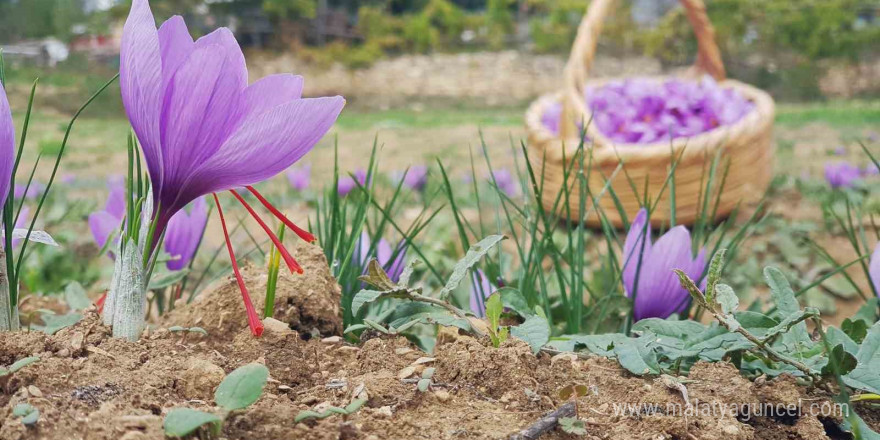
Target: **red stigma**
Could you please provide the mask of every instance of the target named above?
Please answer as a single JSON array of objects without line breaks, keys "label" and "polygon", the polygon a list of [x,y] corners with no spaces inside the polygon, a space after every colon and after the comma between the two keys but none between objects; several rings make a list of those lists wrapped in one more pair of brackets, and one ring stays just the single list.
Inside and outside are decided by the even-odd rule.
[{"label": "red stigma", "polygon": [[270,212],[298,235],[302,239],[307,242],[312,243],[316,241],[316,237],[309,232],[297,226],[275,207],[252,186],[245,186]]},{"label": "red stigma", "polygon": [[267,234],[285,261],[291,272],[304,273],[301,267],[289,253],[280,241],[280,240],[244,199],[234,190],[229,190],[236,198],[247,210]]},{"label": "red stigma", "polygon": [[244,302],[249,326],[253,335],[259,337],[263,333],[264,327],[257,315],[242,277],[237,263],[231,243],[222,209],[216,193],[213,194],[220,218],[226,244],[235,276]]}]

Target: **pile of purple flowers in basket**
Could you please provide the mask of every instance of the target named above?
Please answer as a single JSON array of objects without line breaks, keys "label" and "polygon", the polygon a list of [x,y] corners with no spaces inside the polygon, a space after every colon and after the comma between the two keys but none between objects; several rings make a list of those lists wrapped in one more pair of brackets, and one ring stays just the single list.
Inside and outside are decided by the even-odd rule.
[{"label": "pile of purple flowers in basket", "polygon": [[[720,126],[736,123],[754,108],[754,104],[734,89],[722,87],[708,75],[697,81],[674,79],[659,80],[647,78],[636,78],[609,82],[600,86],[587,89],[585,95],[587,106],[592,115],[592,124],[601,133],[613,142],[622,143],[647,143],[668,141],[673,138],[690,137],[707,132]],[[562,113],[552,107],[544,116],[545,125],[552,130],[554,125],[558,127],[558,121],[551,121],[553,115]]]}]

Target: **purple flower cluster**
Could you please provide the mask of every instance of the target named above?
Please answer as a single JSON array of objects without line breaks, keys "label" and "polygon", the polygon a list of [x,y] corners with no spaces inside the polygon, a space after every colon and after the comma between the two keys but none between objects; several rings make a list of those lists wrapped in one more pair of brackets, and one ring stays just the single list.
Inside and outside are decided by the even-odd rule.
[{"label": "purple flower cluster", "polygon": [[353,190],[359,186],[367,186],[367,170],[359,169],[354,172],[354,177],[347,175],[339,177],[337,184],[337,191],[339,195],[343,197],[348,195]]},{"label": "purple flower cluster", "polygon": [[[733,89],[722,87],[710,77],[706,76],[699,81],[672,79],[662,81],[646,78],[636,78],[613,82],[587,89],[585,96],[588,109],[592,112],[592,123],[604,135],[614,142],[625,143],[647,143],[667,141],[673,138],[689,137],[704,133],[723,125],[729,125],[738,121],[754,108],[754,104]],[[558,133],[561,114],[561,105],[554,105],[547,109],[542,118],[544,125],[554,133]]]},{"label": "purple flower cluster", "polygon": [[682,270],[691,278],[697,281],[706,267],[706,255],[703,249],[694,257],[692,253],[692,241],[688,230],[680,225],[672,228],[654,242],[650,238],[651,229],[649,224],[647,211],[643,208],[639,212],[632,223],[626,237],[623,252],[623,282],[627,296],[632,298],[635,294],[634,307],[634,319],[657,318],[665,319],[674,313],[681,313],[688,303],[689,293],[681,286],[673,268]]},{"label": "purple flower cluster", "polygon": [[856,181],[869,176],[875,176],[880,174],[880,170],[872,163],[862,168],[847,162],[827,162],[824,167],[824,176],[826,181],[832,189],[851,188],[854,186]]},{"label": "purple flower cluster", "polygon": [[[174,258],[166,263],[166,267],[170,270],[175,271],[185,268],[193,258],[204,232],[208,218],[207,204],[204,197],[199,197],[193,204],[192,211],[188,214],[184,208],[179,211],[168,222],[164,244],[165,251]],[[89,215],[88,221],[91,232],[98,247],[103,248],[112,234],[121,227],[126,211],[126,202],[125,185],[121,178],[108,178],[109,195],[103,210],[97,211]]]}]

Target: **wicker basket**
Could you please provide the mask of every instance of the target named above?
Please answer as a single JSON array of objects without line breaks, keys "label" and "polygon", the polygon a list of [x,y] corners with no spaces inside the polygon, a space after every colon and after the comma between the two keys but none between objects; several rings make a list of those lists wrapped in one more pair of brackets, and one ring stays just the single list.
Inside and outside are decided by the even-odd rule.
[{"label": "wicker basket", "polygon": [[[600,226],[599,209],[612,225],[619,227],[624,224],[610,190],[603,191],[610,177],[610,185],[630,220],[636,214],[647,190],[648,199],[657,202],[651,221],[656,226],[668,224],[671,214],[670,193],[666,178],[676,157],[675,182],[676,224],[692,224],[700,215],[707,173],[716,157],[720,155],[719,169],[728,173],[725,179],[715,179],[715,188],[711,189],[711,207],[715,206],[718,188],[723,189],[717,202],[716,219],[725,217],[740,204],[755,201],[761,197],[772,179],[774,153],[772,135],[775,107],[773,100],[767,93],[746,84],[725,78],[725,70],[714,37],[714,31],[701,0],[681,0],[698,42],[698,53],[695,64],[685,76],[695,79],[707,74],[715,78],[721,87],[734,89],[754,104],[753,109],[736,123],[719,127],[696,136],[649,144],[628,144],[614,143],[588,124],[586,134],[592,143],[592,150],[584,155],[591,156],[588,185],[590,194],[597,199],[598,210],[589,202],[585,213],[579,213],[579,186],[569,177],[569,211],[564,207],[558,196],[563,187],[564,171],[575,169],[571,163],[579,147],[581,130],[574,121],[590,120],[584,96],[585,88],[600,85],[601,81],[587,81],[603,19],[613,4],[614,0],[593,0],[580,26],[565,72],[564,92],[539,97],[528,109],[526,117],[531,159],[537,170],[543,170],[543,204],[547,208],[570,214],[571,220],[583,219],[589,226]],[[542,116],[549,107],[561,101],[563,108],[558,135],[542,125]],[[622,162],[625,172],[613,173]]]}]

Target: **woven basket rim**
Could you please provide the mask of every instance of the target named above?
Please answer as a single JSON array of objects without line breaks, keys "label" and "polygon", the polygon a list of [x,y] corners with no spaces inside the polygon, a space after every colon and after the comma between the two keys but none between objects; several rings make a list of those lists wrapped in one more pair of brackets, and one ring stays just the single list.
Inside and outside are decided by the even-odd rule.
[{"label": "woven basket rim", "polygon": [[[605,136],[592,124],[588,125],[586,132],[588,138],[592,140],[594,159],[612,158],[616,160],[636,159],[645,160],[661,156],[670,161],[673,153],[677,154],[686,148],[686,156],[697,154],[703,155],[725,145],[728,138],[746,133],[758,132],[773,124],[775,113],[775,103],[772,97],[764,91],[748,84],[732,79],[727,79],[718,83],[723,88],[733,88],[755,104],[754,108],[734,124],[720,126],[695,136],[674,138],[670,141],[646,143],[619,143],[612,141]],[[526,126],[531,143],[542,146],[550,142],[561,142],[565,149],[567,157],[572,157],[580,144],[580,140],[576,138],[564,140],[544,126],[541,119],[548,106],[563,99],[564,92],[559,91],[543,95],[531,103],[526,113]],[[585,86],[593,86],[615,81],[623,81],[636,77],[613,77],[590,80]],[[642,78],[660,81],[671,78],[671,76],[639,76]],[[684,80],[695,80],[685,77]]]}]

